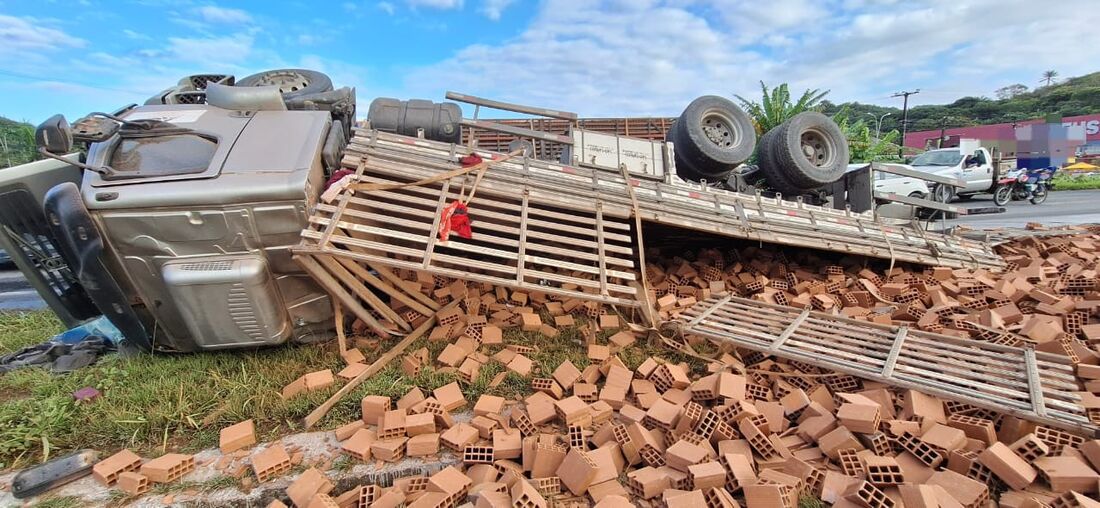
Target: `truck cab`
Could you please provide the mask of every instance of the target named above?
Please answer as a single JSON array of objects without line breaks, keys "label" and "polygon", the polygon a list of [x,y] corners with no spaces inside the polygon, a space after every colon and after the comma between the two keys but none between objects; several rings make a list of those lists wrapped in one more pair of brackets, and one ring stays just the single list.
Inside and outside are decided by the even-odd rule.
[{"label": "truck cab", "polygon": [[915,157],[909,165],[915,170],[959,179],[965,182],[965,187],[953,190],[945,186],[937,186],[932,189],[934,198],[938,201],[946,202],[956,196],[964,197],[979,193],[990,192],[995,180],[995,164],[990,153],[986,148],[978,146],[968,146],[964,143],[959,147],[937,149],[925,152]]}]

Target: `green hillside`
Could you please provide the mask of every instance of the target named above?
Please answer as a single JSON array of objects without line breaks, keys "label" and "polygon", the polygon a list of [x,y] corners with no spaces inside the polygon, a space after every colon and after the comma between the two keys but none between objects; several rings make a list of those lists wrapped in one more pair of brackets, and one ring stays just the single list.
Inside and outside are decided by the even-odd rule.
[{"label": "green hillside", "polygon": [[34,140],[34,127],[28,123],[14,121],[0,116],[0,168],[26,163],[36,159],[37,155]]},{"label": "green hillside", "polygon": [[[947,128],[986,124],[1006,123],[1042,117],[1053,114],[1064,117],[1100,113],[1100,71],[1083,76],[1065,79],[1048,86],[1039,86],[1032,89],[1020,84],[1010,85],[991,91],[991,95],[1000,98],[978,97],[963,97],[950,104],[914,106],[909,109],[909,132],[939,129],[945,117]],[[825,100],[822,105],[826,114],[833,114],[848,106],[851,118],[864,118],[870,121],[871,115],[878,117],[886,113],[892,113],[882,121],[882,133],[901,128],[902,108],[856,103],[835,104]]]}]

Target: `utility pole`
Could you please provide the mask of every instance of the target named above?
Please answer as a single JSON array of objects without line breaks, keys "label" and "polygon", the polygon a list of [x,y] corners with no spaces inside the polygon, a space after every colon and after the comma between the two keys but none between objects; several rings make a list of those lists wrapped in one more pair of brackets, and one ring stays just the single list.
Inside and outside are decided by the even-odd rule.
[{"label": "utility pole", "polygon": [[899,149],[898,156],[902,157],[903,153],[905,138],[908,123],[907,112],[908,97],[911,95],[918,94],[921,89],[916,89],[913,91],[904,91],[893,94],[892,97],[903,97],[903,110],[902,129],[901,140],[899,144]]},{"label": "utility pole", "polygon": [[948,118],[949,117],[945,116],[941,118],[941,130],[937,147],[942,149],[945,135],[945,129]]}]

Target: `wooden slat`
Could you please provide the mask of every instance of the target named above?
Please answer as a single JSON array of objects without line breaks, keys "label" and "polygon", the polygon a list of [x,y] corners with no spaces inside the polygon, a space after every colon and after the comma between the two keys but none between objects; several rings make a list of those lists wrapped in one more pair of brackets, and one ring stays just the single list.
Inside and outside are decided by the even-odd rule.
[{"label": "wooden slat", "polygon": [[912,330],[907,327],[892,327],[813,312],[804,311],[731,296],[713,296],[684,313],[684,332],[790,359],[810,362],[822,367],[1007,413],[1041,423],[1091,434],[1100,433],[1100,428],[1090,422],[1079,402],[1076,385],[1071,382],[1072,367],[1058,362],[1057,357],[1036,351]]}]

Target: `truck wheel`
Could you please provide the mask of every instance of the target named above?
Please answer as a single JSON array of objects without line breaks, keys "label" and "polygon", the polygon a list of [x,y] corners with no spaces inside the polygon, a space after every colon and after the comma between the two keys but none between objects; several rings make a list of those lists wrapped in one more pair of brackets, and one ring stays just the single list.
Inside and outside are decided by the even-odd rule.
[{"label": "truck wheel", "polygon": [[781,129],[774,143],[775,162],[793,184],[806,188],[814,188],[833,183],[843,176],[849,160],[849,149],[845,138],[838,125],[825,115],[815,112],[804,112],[796,115],[776,129]]},{"label": "truck wheel", "polygon": [[326,92],[333,90],[331,79],[325,73],[303,69],[277,69],[254,74],[237,81],[235,86],[278,86],[285,100],[312,94]]},{"label": "truck wheel", "polygon": [[770,187],[786,196],[793,196],[800,193],[800,189],[790,181],[780,167],[775,164],[775,141],[780,129],[777,127],[762,135],[757,145],[757,163],[766,180]]},{"label": "truck wheel", "polygon": [[942,184],[937,184],[933,186],[931,193],[932,200],[943,203],[949,203],[955,198],[955,191],[954,187]]},{"label": "truck wheel", "polygon": [[699,173],[715,177],[724,175],[751,156],[756,140],[755,132],[750,117],[735,104],[727,99],[716,96],[703,96],[692,101],[673,125],[671,136],[676,148],[678,157],[684,159]]}]

